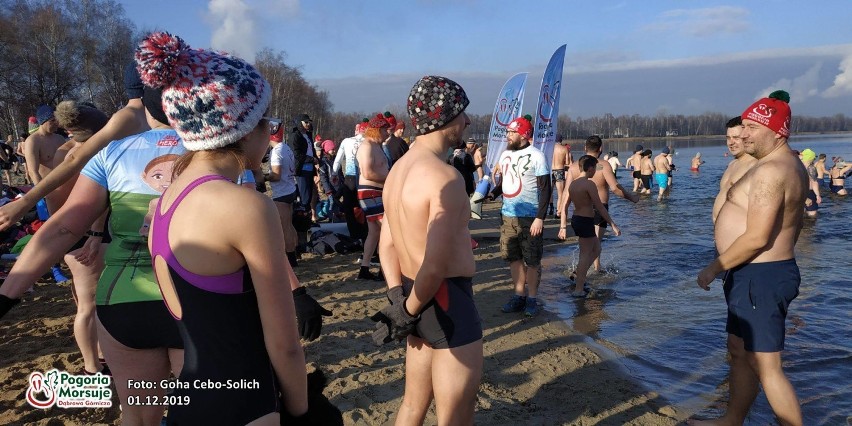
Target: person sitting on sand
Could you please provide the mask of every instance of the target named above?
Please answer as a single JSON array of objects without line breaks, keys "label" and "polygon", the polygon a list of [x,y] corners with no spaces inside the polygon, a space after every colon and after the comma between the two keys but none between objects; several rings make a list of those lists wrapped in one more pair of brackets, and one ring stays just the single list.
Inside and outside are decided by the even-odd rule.
[{"label": "person sitting on sand", "polygon": [[[571,297],[584,297],[588,294],[584,287],[588,271],[595,259],[601,254],[601,243],[595,231],[595,216],[598,215],[611,225],[616,236],[621,235],[621,231],[612,219],[601,201],[596,184],[590,179],[595,175],[598,162],[597,158],[590,155],[584,155],[577,161],[582,174],[571,182],[565,195],[565,210],[573,201],[574,205],[574,212],[571,218],[571,225],[574,232],[579,238],[580,253],[575,275],[575,287],[571,293]],[[563,240],[566,238],[566,226],[560,226],[558,237]]]}]

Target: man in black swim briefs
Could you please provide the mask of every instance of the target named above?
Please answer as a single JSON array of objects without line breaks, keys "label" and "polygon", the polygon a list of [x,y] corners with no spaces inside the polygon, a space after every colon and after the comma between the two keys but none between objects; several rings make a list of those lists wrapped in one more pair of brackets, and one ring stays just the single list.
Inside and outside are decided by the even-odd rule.
[{"label": "man in black swim briefs", "polygon": [[782,368],[781,352],[784,348],[785,320],[790,302],[798,295],[800,279],[794,249],[803,221],[803,208],[809,179],[803,163],[792,154],[787,142],[790,120],[789,95],[781,90],[757,101],[742,113],[743,129],[741,134],[745,151],[758,160],[729,191],[715,222],[715,241],[719,256],[698,274],[697,284],[706,291],[717,274],[725,271],[724,290],[728,307],[727,332],[730,357],[730,400],[724,417],[708,422],[695,421],[691,424],[743,424],[761,384],[774,413],[781,424],[802,425],[801,410],[795,391]]},{"label": "man in black swim briefs", "polygon": [[463,132],[470,122],[464,111],[469,102],[461,86],[443,77],[427,76],[418,81],[412,89],[408,101],[408,110],[413,125],[418,133],[417,142],[392,168],[385,181],[383,196],[385,208],[379,243],[380,259],[388,286],[388,305],[371,318],[378,323],[372,340],[378,344],[406,338],[405,394],[396,420],[397,424],[422,424],[434,396],[438,424],[472,424],[483,363],[481,322],[473,299],[472,278],[475,268],[468,227],[470,209],[463,178],[443,157],[448,149],[463,146]]}]

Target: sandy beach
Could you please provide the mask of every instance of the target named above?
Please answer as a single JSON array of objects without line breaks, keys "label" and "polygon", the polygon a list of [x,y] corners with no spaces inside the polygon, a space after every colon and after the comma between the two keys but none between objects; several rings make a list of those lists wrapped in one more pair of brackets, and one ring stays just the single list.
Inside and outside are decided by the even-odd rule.
[{"label": "sandy beach", "polygon": [[[588,343],[588,338],[572,330],[553,313],[545,312],[533,319],[524,319],[521,314],[502,314],[498,308],[510,294],[508,265],[499,258],[498,203],[485,205],[486,219],[471,222],[472,235],[481,244],[476,250],[477,274],[474,280],[477,305],[484,325],[485,366],[477,404],[476,423],[500,425],[538,424],[617,425],[673,425],[684,416],[653,392],[647,391],[625,374],[617,361],[604,359]],[[326,320],[322,337],[305,345],[310,368],[321,368],[330,380],[324,394],[343,411],[346,425],[377,425],[391,422],[400,403],[404,385],[404,351],[402,343],[377,350],[370,339],[373,323],[367,318],[385,303],[383,283],[356,280],[358,254],[318,257],[304,256],[296,272],[311,294],[335,314]],[[119,409],[60,409],[38,410],[30,407],[24,399],[29,372],[53,368],[75,372],[83,367],[72,333],[74,308],[69,287],[40,282],[33,293],[6,316],[0,324],[0,424],[118,424]],[[558,222],[548,219],[545,231],[545,255],[557,245],[576,244],[576,238],[563,243],[555,239]],[[425,424],[436,424],[433,406]]]}]

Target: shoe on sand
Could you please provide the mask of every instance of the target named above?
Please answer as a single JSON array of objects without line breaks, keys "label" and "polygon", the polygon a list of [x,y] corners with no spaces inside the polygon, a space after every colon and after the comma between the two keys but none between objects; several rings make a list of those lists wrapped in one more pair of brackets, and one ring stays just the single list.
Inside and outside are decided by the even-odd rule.
[{"label": "shoe on sand", "polygon": [[513,295],[507,303],[502,306],[501,311],[505,313],[519,312],[525,309],[526,305],[526,297],[517,295]]}]

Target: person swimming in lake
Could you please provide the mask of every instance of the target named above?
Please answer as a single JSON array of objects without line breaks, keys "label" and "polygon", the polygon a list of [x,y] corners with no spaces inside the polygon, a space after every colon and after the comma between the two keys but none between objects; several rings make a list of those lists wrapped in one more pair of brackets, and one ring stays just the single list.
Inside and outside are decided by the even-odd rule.
[{"label": "person swimming in lake", "polygon": [[695,155],[691,161],[691,166],[690,170],[694,172],[698,172],[700,167],[700,165],[705,163],[705,161],[701,160],[701,156],[700,152],[695,154]]},{"label": "person swimming in lake", "polygon": [[850,176],[850,171],[852,171],[852,164],[847,164],[841,156],[834,159],[834,165],[829,171],[830,180],[829,183],[829,188],[832,193],[840,196],[844,196],[848,194],[847,190],[845,188],[845,179]]}]

